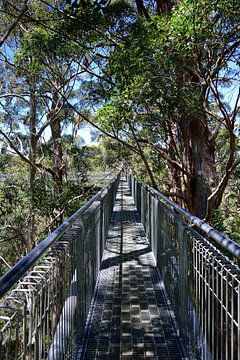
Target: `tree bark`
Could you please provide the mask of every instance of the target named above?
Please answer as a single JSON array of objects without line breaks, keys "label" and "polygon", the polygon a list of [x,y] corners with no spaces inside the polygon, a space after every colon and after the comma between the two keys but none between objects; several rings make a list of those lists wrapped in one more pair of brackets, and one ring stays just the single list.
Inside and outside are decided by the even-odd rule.
[{"label": "tree bark", "polygon": [[143,0],[136,0],[136,3],[138,14],[143,16],[147,19],[151,18],[150,17],[148,12],[144,4]]},{"label": "tree bark", "polygon": [[36,129],[36,107],[37,109],[36,98],[34,80],[30,80],[30,105],[29,128],[30,135],[29,142],[29,161],[30,159],[29,168],[29,175],[30,197],[28,221],[27,249],[28,251],[32,250],[35,240],[35,219],[33,197],[35,183],[36,173],[36,166],[32,165],[36,163],[36,150],[37,146]]},{"label": "tree bark", "polygon": [[211,194],[216,180],[215,157],[215,150],[214,141],[210,140],[211,135],[206,123],[199,118],[192,118],[183,116],[179,125],[183,150],[183,163],[187,171],[191,174],[191,178],[187,178],[185,182],[186,186],[185,192],[187,200],[187,205],[190,212],[201,218],[205,217],[207,210],[207,204],[208,198]]},{"label": "tree bark", "polygon": [[57,193],[61,193],[62,189],[63,175],[63,154],[62,147],[61,134],[61,130],[60,121],[56,119],[50,126],[51,127],[51,131],[53,144],[53,159],[52,157],[54,175],[53,175],[56,187],[56,189]]},{"label": "tree bark", "polygon": [[129,127],[132,133],[134,139],[136,143],[137,147],[139,151],[139,154],[143,161],[150,179],[151,181],[152,187],[156,189],[156,190],[158,189],[157,184],[154,177],[153,173],[149,165],[143,150],[136,136],[134,128],[131,123],[132,122],[128,121]]},{"label": "tree bark", "polygon": [[53,144],[53,153],[52,160],[53,172],[53,176],[55,183],[57,193],[61,193],[62,189],[63,175],[63,152],[62,148],[61,129],[61,123],[60,119],[56,114],[58,107],[59,102],[59,98],[58,93],[54,90],[53,96],[53,100],[51,112],[51,117],[54,117],[54,120],[50,122],[51,133]]},{"label": "tree bark", "polygon": [[161,15],[167,15],[171,9],[173,5],[172,2],[173,1],[165,0],[156,0],[157,10],[158,14]]},{"label": "tree bark", "polygon": [[4,35],[0,38],[0,47],[2,46],[9,36],[17,26],[21,19],[24,15],[28,9],[27,2],[27,0],[24,2],[24,6],[19,15],[14,19],[12,23],[6,31]]},{"label": "tree bark", "polygon": [[[63,172],[64,167],[63,160],[62,137],[61,130],[61,117],[59,113],[61,106],[61,102],[59,98],[59,93],[53,88],[52,105],[51,110],[49,116],[50,120],[50,124],[51,134],[53,144],[52,153],[52,159],[53,179],[55,183],[55,189],[57,194],[62,194]],[[56,215],[60,217],[58,217],[57,224],[61,224],[63,220],[63,215],[61,209],[56,208]]]},{"label": "tree bark", "polygon": [[[178,194],[181,193],[182,193],[181,176],[182,175],[179,169],[169,163],[168,165],[170,173],[171,173],[171,185],[169,191],[169,192]],[[177,162],[175,151],[175,139],[172,138],[169,143],[169,156]],[[182,199],[181,199],[177,196],[173,196],[172,198],[175,202],[180,204],[181,206],[182,204]]]}]

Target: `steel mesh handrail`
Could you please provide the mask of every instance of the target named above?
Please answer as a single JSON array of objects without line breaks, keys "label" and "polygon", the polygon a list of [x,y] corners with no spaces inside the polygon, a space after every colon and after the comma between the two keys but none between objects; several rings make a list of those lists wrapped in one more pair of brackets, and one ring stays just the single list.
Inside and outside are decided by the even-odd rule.
[{"label": "steel mesh handrail", "polygon": [[93,203],[99,199],[102,193],[110,187],[112,182],[113,182],[117,179],[115,177],[113,180],[96,194],[85,204],[75,213],[64,222],[56,229],[49,235],[38,245],[33,249],[24,257],[0,278],[0,299],[4,296],[11,287],[26,273],[47,250],[49,248],[74,224],[77,220]]},{"label": "steel mesh handrail", "polygon": [[181,207],[173,201],[171,200],[160,192],[150,186],[145,184],[140,181],[138,181],[141,185],[141,186],[145,188],[152,194],[163,200],[166,204],[171,206],[175,210],[186,218],[200,230],[204,233],[209,237],[218,243],[223,248],[227,250],[233,254],[235,258],[240,259],[240,245],[234,241],[226,235],[220,232],[196,216],[193,215],[186,210]]},{"label": "steel mesh handrail", "polygon": [[192,223],[199,229],[203,231],[206,235],[214,240],[224,248],[233,254],[236,258],[240,259],[240,245],[224,234],[220,232],[199,218],[193,215],[165,196],[156,190],[150,187],[150,191],[155,194],[169,205],[171,206]]},{"label": "steel mesh handrail", "polygon": [[51,234],[8,272],[1,279],[1,294],[4,295],[0,303],[0,359],[7,360],[32,359],[37,360],[42,359],[55,360],[70,359],[77,354],[83,331],[100,265],[106,237],[114,203],[120,175],[119,173],[112,181]]},{"label": "steel mesh handrail", "polygon": [[[2,285],[2,291],[5,295],[0,307],[0,358],[5,360],[34,359],[60,360],[77,358],[83,330],[99,268],[117,188],[119,176],[97,194],[85,205],[49,236],[36,248],[23,259],[0,280],[10,282]],[[240,271],[236,264],[230,260],[205,237],[193,229],[184,219],[202,221],[184,210],[163,195],[127,174],[129,186],[151,245],[175,314],[181,336],[186,344],[189,360],[239,360],[240,353]],[[238,259],[237,244],[223,235],[223,239],[217,242],[230,251]],[[199,228],[209,236],[213,233],[212,228],[200,227],[206,223],[199,223]],[[230,243],[225,244],[226,238]]]},{"label": "steel mesh handrail", "polygon": [[[149,238],[163,281],[168,293],[182,339],[186,345],[189,359],[193,360],[240,360],[240,270],[236,260],[239,260],[239,245],[235,243],[203,222],[182,209],[176,204],[155,190],[135,179],[128,172],[127,176],[129,185],[148,238]],[[190,221],[195,223],[199,229],[204,230],[199,232],[192,227]],[[234,261],[230,260],[234,254]],[[222,245],[220,250],[219,243]],[[222,235],[219,239],[218,235]],[[215,243],[210,239],[214,239]]]}]

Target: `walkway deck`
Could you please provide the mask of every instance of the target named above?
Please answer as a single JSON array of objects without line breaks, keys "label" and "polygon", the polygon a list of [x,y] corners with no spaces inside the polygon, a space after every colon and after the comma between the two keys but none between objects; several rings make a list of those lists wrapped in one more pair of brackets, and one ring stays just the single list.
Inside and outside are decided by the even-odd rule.
[{"label": "walkway deck", "polygon": [[102,267],[98,279],[94,298],[88,318],[84,343],[77,360],[94,359],[153,359],[176,360],[183,359],[184,357],[180,340],[176,333],[168,303],[164,287],[155,264],[155,260],[135,206],[126,182],[122,177],[120,182],[103,258]]}]

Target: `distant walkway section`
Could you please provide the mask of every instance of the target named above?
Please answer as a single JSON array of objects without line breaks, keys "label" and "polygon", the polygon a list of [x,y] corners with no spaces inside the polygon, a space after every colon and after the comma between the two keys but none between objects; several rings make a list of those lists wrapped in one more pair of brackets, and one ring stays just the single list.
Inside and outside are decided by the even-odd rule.
[{"label": "distant walkway section", "polygon": [[98,278],[94,296],[88,318],[83,346],[78,356],[78,360],[110,359],[114,360],[121,359],[154,359],[175,360],[184,359],[183,348],[175,327],[164,287],[155,264],[155,260],[132,198],[125,179],[121,178],[107,240],[101,269]]}]

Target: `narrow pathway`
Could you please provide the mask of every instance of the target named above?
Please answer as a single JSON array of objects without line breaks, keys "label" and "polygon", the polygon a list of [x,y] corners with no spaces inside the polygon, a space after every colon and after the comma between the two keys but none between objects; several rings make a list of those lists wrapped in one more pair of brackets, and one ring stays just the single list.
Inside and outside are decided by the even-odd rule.
[{"label": "narrow pathway", "polygon": [[77,360],[112,359],[154,359],[175,360],[184,359],[180,342],[175,330],[167,303],[165,290],[155,266],[155,261],[134,203],[129,191],[126,181],[122,177],[119,187],[105,249],[102,265],[97,284],[96,293],[87,322],[85,341]]}]

